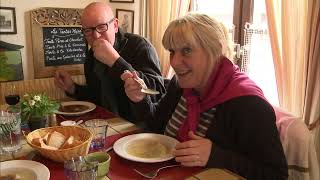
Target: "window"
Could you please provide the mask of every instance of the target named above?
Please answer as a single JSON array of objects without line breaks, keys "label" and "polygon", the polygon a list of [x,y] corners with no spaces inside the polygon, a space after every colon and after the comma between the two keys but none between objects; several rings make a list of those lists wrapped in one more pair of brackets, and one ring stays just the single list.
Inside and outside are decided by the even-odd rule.
[{"label": "window", "polygon": [[216,18],[224,23],[229,29],[230,34],[235,44],[235,52],[236,50],[235,62],[240,66],[242,71],[246,72],[251,79],[256,82],[258,86],[262,89],[266,97],[273,105],[279,105],[273,62],[270,41],[268,32],[267,19],[265,7],[265,0],[226,0],[222,1],[218,0],[193,0],[191,11],[195,11],[207,14]]},{"label": "window", "polygon": [[214,17],[224,23],[227,28],[229,29],[230,35],[232,40],[234,40],[234,34],[233,15],[233,10],[234,6],[233,1],[235,0],[223,0],[225,1],[214,0],[210,1],[206,0],[194,0],[192,3],[192,11],[194,11],[204,13],[209,15],[210,16]]},{"label": "window", "polygon": [[271,48],[270,39],[268,31],[267,17],[266,15],[265,0],[255,0],[253,18],[253,22],[251,26],[246,31],[246,36],[247,38],[251,36],[251,43],[250,52],[248,55],[248,61],[247,72],[250,78],[255,81],[262,90],[263,90],[266,97],[273,105],[279,106],[277,90],[276,81]]}]

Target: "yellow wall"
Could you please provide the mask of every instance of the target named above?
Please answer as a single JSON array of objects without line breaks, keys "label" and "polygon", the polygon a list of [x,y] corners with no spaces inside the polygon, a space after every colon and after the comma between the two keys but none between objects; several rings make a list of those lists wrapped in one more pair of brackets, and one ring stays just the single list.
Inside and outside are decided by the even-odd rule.
[{"label": "yellow wall", "polygon": [[[37,8],[44,7],[50,7],[73,8],[84,8],[88,4],[95,1],[108,2],[110,0],[1,0],[1,6],[6,7],[15,7],[16,14],[17,28],[17,34],[11,35],[5,35],[1,34],[0,37],[1,40],[7,42],[21,45],[25,46],[21,50],[24,78],[26,80],[30,79],[34,79],[34,68],[33,64],[32,43],[31,36],[30,15],[30,11]],[[135,0],[135,3],[109,3],[112,7],[115,15],[115,9],[126,9],[135,11],[134,16],[134,33],[139,33],[139,21],[140,13],[139,15],[140,0]]]}]

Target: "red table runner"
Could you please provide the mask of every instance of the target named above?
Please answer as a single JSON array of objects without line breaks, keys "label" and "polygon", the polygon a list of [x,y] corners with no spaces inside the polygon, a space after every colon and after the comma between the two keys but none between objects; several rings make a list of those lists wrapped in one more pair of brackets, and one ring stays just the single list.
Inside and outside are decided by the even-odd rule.
[{"label": "red table runner", "polygon": [[[109,151],[109,155],[111,156],[111,160],[110,169],[108,175],[109,178],[113,180],[122,180],[143,179],[143,177],[136,173],[133,169],[135,168],[140,171],[145,172],[170,164],[175,164],[174,160],[158,163],[143,163],[126,160],[117,155],[114,151]],[[191,167],[174,167],[161,171],[160,171],[159,175],[154,179],[162,179],[171,180],[183,179],[192,175],[198,173],[203,170],[203,168]],[[40,155],[36,155],[33,160],[41,163],[48,167],[50,171],[50,180],[65,180],[67,179],[65,175],[64,170],[63,163],[58,163],[45,158]],[[131,132],[129,133],[112,135],[107,138],[107,148],[114,144],[115,141],[122,137],[133,133]]]},{"label": "red table runner", "polygon": [[[174,160],[158,163],[145,163],[135,162],[124,159],[119,156],[112,150],[108,152],[111,157],[111,162],[109,171],[107,175],[110,179],[115,180],[120,180],[145,179],[140,175],[133,170],[134,168],[142,172],[147,172],[156,168],[175,163]],[[172,180],[183,179],[192,175],[198,173],[203,170],[203,168],[197,167],[173,167],[159,172],[158,176],[154,179],[161,179]],[[47,166],[50,172],[50,180],[66,180],[67,178],[64,171],[63,163],[58,163],[45,158],[38,154],[31,160],[39,162]],[[104,119],[115,117],[115,115],[105,110],[101,107],[97,106],[95,110],[85,114],[79,117],[65,117],[58,115],[57,117],[57,121],[60,125],[60,122],[65,120],[65,119],[77,121],[81,119],[85,121],[89,119],[101,118]],[[136,132],[129,132],[127,133],[118,134],[107,137],[107,143],[106,148],[113,145],[115,141],[124,136],[131,134],[138,133]]]}]

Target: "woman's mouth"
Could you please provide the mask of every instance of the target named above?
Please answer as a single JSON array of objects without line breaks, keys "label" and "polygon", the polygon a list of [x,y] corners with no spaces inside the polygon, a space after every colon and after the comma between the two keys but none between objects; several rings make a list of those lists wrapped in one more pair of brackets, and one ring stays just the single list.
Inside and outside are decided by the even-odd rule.
[{"label": "woman's mouth", "polygon": [[176,72],[176,73],[179,77],[183,77],[190,73],[192,71],[189,70],[187,71]]}]

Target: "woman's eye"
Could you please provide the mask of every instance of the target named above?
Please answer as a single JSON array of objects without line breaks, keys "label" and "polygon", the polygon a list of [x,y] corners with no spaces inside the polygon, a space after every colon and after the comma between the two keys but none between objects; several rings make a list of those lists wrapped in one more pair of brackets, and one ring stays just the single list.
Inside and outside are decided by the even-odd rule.
[{"label": "woman's eye", "polygon": [[192,51],[192,49],[190,48],[183,48],[182,50],[182,54],[185,55],[190,55]]},{"label": "woman's eye", "polygon": [[170,56],[174,55],[175,51],[170,49],[169,51],[170,55]]}]

